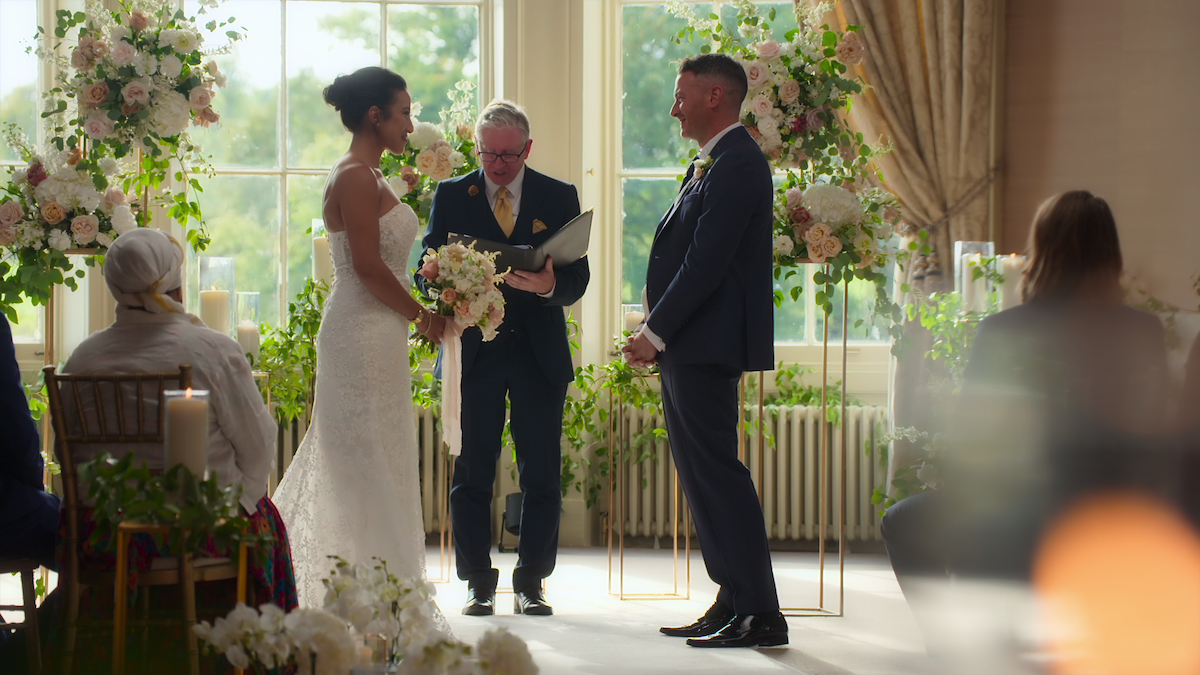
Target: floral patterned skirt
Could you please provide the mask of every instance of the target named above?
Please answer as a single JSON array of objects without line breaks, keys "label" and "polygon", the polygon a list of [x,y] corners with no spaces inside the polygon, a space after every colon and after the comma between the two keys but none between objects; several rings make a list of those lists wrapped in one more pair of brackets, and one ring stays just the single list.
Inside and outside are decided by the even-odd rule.
[{"label": "floral patterned skirt", "polygon": [[[257,511],[248,517],[252,533],[270,539],[248,548],[248,605],[275,604],[287,612],[298,606],[289,542],[284,522],[270,499],[264,496],[257,504]],[[133,674],[145,667],[146,672],[186,672],[186,642],[182,627],[173,625],[127,630],[127,661]],[[149,535],[139,534],[132,537],[128,555],[131,589],[129,596],[131,621],[138,617],[138,595],[150,592],[149,605],[155,615],[171,617],[180,616],[182,605],[178,586],[136,587],[137,574],[150,570],[155,558],[173,556],[172,552]],[[75,644],[75,673],[109,673],[111,664],[112,646],[111,629],[97,635],[80,631]],[[236,605],[236,580],[196,584],[197,619],[210,621],[229,612]],[[91,543],[90,539],[96,527],[89,510],[80,512],[79,532],[82,561],[88,568],[115,569],[116,557],[107,542]],[[56,672],[65,646],[66,622],[65,599],[60,597],[54,604],[54,617],[44,624],[49,628],[44,651],[46,672]],[[113,614],[113,590],[105,587],[84,587],[81,593],[79,617],[81,621],[98,620],[111,621]],[[198,557],[228,557],[229,553],[209,541],[194,554]],[[59,561],[65,570],[65,519],[60,525]],[[205,659],[213,664],[201,667],[203,672],[212,672],[212,666],[228,666],[222,657]]]}]

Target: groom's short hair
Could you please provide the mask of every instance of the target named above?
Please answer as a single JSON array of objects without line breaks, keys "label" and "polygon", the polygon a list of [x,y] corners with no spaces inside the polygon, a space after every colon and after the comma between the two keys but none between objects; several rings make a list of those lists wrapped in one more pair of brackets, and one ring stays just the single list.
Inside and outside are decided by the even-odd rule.
[{"label": "groom's short hair", "polygon": [[716,53],[710,53],[684,58],[679,67],[679,75],[690,72],[697,76],[708,76],[717,80],[723,87],[726,96],[734,105],[735,109],[740,109],[748,91],[748,82],[745,70],[738,62],[728,55]]}]

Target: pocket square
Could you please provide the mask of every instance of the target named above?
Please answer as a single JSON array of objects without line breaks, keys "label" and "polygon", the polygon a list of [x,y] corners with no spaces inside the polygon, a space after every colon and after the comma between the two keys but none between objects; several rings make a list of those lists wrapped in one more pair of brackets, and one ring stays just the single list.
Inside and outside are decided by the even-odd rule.
[{"label": "pocket square", "polygon": [[532,232],[535,234],[546,230],[547,228],[544,222],[536,218],[533,222]]}]

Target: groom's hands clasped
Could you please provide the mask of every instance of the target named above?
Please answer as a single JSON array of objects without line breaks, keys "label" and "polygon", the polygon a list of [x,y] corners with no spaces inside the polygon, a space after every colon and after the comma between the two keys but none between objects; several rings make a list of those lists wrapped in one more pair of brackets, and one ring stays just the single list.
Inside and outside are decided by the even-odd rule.
[{"label": "groom's hands clasped", "polygon": [[622,349],[622,353],[626,361],[632,366],[640,368],[644,367],[648,368],[656,364],[659,352],[643,331],[639,330],[630,337]]}]

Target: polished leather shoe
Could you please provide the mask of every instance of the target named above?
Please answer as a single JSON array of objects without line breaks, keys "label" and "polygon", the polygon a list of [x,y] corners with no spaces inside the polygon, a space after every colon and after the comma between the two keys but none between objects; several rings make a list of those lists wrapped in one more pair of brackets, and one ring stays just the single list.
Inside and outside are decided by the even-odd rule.
[{"label": "polished leather shoe", "polygon": [[754,614],[736,615],[719,631],[706,637],[687,639],[688,646],[705,648],[768,647],[780,647],[788,645],[788,627],[785,619],[781,613],[773,614]]},{"label": "polished leather shoe", "polygon": [[553,615],[553,608],[546,601],[539,585],[516,591],[514,599],[514,614],[521,615],[548,616]]},{"label": "polished leather shoe", "polygon": [[499,572],[493,568],[489,573],[483,573],[468,580],[468,596],[467,601],[462,610],[462,614],[470,616],[491,616],[495,614],[495,595]]},{"label": "polished leather shoe", "polygon": [[734,615],[733,610],[718,599],[704,615],[691,624],[677,627],[661,627],[659,632],[671,637],[683,637],[687,638],[704,637],[715,633],[725,626]]}]

